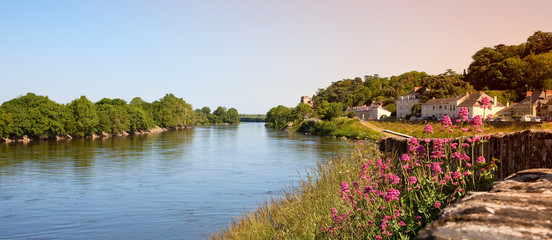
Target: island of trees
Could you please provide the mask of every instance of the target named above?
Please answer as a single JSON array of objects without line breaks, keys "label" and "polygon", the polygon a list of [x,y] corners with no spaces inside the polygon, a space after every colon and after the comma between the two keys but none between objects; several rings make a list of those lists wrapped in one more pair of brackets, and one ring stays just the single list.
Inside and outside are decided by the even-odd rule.
[{"label": "island of trees", "polygon": [[[396,114],[396,102],[399,96],[405,95],[416,86],[423,86],[419,92],[422,96],[421,102],[424,102],[434,97],[439,98],[451,97],[464,94],[465,92],[484,91],[489,95],[498,97],[498,101],[504,103],[521,101],[525,96],[527,90],[541,90],[552,89],[552,32],[537,31],[532,36],[528,37],[527,42],[516,45],[508,45],[500,44],[493,47],[486,47],[476,52],[473,56],[473,61],[463,73],[457,73],[449,69],[444,73],[436,75],[430,75],[424,72],[413,71],[390,77],[381,77],[377,74],[334,82],[328,87],[324,89],[319,89],[313,97],[313,108],[300,104],[293,108],[278,106],[271,109],[267,114],[267,123],[268,127],[282,128],[287,127],[290,122],[301,122],[307,117],[312,117],[329,120],[342,116],[345,109],[349,107],[364,105],[369,105],[374,101],[381,101],[384,108],[392,112],[391,117]],[[421,103],[414,106],[411,114],[418,117],[421,113]]]},{"label": "island of trees", "polygon": [[219,106],[213,113],[207,106],[200,109],[193,110],[190,104],[172,94],[167,94],[162,98],[151,103],[145,101],[138,97],[134,98],[128,104],[125,100],[104,98],[97,102],[93,103],[84,96],[74,100],[67,104],[59,104],[44,96],[30,93],[5,102],[0,107],[0,138],[7,138],[18,139],[24,136],[37,139],[46,139],[60,136],[81,137],[91,136],[95,134],[108,134],[115,135],[127,133],[132,134],[147,131],[158,126],[165,129],[190,127],[195,125],[218,124],[239,124],[238,111],[234,108],[227,109]]}]

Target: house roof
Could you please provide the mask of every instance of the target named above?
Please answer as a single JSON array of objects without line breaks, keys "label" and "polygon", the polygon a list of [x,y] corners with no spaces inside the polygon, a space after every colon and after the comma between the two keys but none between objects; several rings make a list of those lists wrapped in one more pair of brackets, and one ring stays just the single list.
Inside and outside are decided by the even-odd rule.
[{"label": "house roof", "polygon": [[510,106],[506,107],[503,109],[497,112],[496,114],[500,114],[513,111],[513,107],[517,105],[519,103],[512,103]]},{"label": "house roof", "polygon": [[458,97],[449,98],[431,99],[427,101],[422,105],[433,105],[446,104],[453,101],[456,101],[462,98],[464,96],[456,96]]},{"label": "house roof", "polygon": [[[547,99],[547,95],[545,91],[537,91],[528,96],[519,103],[519,106],[529,106],[527,105],[532,104],[534,105],[539,101],[541,101]],[[548,96],[549,99],[552,96]]]},{"label": "house roof", "polygon": [[[485,97],[487,97],[493,105],[494,107],[494,98],[482,92],[479,92],[470,94],[469,95],[466,100],[465,100],[458,105],[458,107],[479,107],[480,105],[480,100],[484,98]],[[497,107],[504,107],[506,106],[497,101],[496,106]]]}]

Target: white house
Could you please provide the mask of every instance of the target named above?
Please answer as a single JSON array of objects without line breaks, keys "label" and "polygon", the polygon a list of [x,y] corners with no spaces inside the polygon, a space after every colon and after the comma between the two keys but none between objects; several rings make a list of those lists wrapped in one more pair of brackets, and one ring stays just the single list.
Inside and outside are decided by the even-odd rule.
[{"label": "white house", "polygon": [[345,113],[351,112],[351,111],[355,113],[355,117],[358,117],[361,121],[374,120],[379,120],[384,116],[390,117],[391,113],[391,112],[385,109],[379,105],[374,104],[370,106],[363,105],[365,106],[348,107]]},{"label": "white house", "polygon": [[[490,116],[507,107],[497,101],[497,97],[491,97],[483,92],[471,93],[467,93],[464,95],[451,98],[433,99],[427,101],[426,103],[422,104],[422,117],[427,117],[440,118],[446,115],[452,118],[458,117],[458,113],[462,107],[466,107],[468,110],[470,119],[477,115],[485,116],[490,114]],[[481,109],[480,101],[486,96],[490,101],[492,105],[491,109]]]},{"label": "white house", "polygon": [[422,87],[414,87],[414,89],[406,94],[407,95],[401,96],[399,97],[396,102],[396,106],[397,118],[403,118],[410,114],[411,114],[411,110],[413,106],[417,103],[419,103],[419,94],[415,92]]}]

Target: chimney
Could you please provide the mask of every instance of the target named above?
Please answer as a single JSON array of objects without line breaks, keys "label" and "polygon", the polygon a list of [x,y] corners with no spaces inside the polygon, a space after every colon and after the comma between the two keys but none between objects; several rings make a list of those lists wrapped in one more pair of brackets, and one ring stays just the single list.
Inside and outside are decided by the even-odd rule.
[{"label": "chimney", "polygon": [[532,95],[533,92],[529,91],[527,91],[526,97],[530,97],[528,96]]},{"label": "chimney", "polygon": [[469,92],[466,91],[466,92],[465,96],[468,97],[469,97]]},{"label": "chimney", "polygon": [[551,95],[552,95],[552,90],[548,89],[546,91],[545,98]]},{"label": "chimney", "polygon": [[494,96],[494,99],[493,106],[497,106],[497,96]]},{"label": "chimney", "polygon": [[510,103],[508,102],[507,101],[506,107],[509,107]]}]

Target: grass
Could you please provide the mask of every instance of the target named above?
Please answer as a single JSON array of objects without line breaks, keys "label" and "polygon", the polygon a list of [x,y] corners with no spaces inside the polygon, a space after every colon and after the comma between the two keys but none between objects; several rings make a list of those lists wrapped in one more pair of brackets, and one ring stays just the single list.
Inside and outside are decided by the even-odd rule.
[{"label": "grass", "polygon": [[312,121],[306,121],[302,123],[292,130],[300,132],[309,132],[315,135],[321,136],[325,136],[344,137],[348,139],[354,139],[358,140],[367,139],[375,140],[379,139],[384,136],[383,134],[375,131],[365,126],[360,123],[359,119],[352,119],[344,117],[340,117],[332,120],[326,121],[320,121],[316,122]]},{"label": "grass", "polygon": [[320,164],[308,171],[306,177],[296,185],[285,189],[281,196],[270,199],[259,205],[255,212],[249,212],[233,221],[229,227],[211,235],[209,239],[316,239],[325,238],[326,234],[320,230],[331,224],[331,208],[341,204],[342,200],[339,195],[340,187],[340,182],[348,182],[358,177],[358,172],[363,162],[367,161],[366,156],[374,160],[380,156],[374,145],[357,150],[348,157],[335,158],[327,164]]},{"label": "grass", "polygon": [[336,158],[327,164],[321,164],[307,172],[307,176],[295,186],[288,187],[281,196],[267,200],[257,207],[256,211],[249,212],[233,221],[230,226],[211,235],[209,239],[409,239],[414,237],[423,227],[432,222],[443,208],[472,190],[482,189],[494,180],[495,160],[486,160],[481,156],[475,155],[474,147],[487,140],[468,136],[458,140],[436,139],[431,142],[410,140],[408,153],[399,157],[381,158],[382,153],[378,152],[375,144],[357,144],[349,156]]},{"label": "grass", "polygon": [[[401,133],[420,138],[420,137],[425,136],[423,132],[424,128],[427,123],[419,122],[421,123],[397,122],[373,121],[369,123],[381,128]],[[552,129],[552,123],[546,123],[535,125],[525,125],[514,122],[511,124],[506,124],[498,126],[493,126],[485,123],[484,131],[488,134],[502,132],[516,132],[531,129]],[[440,138],[447,137],[450,135],[446,132],[440,132],[436,131],[432,137]],[[432,125],[437,126],[441,123],[438,122],[431,122]]]}]

